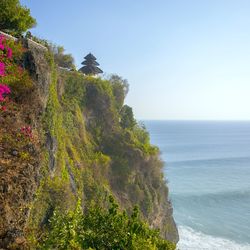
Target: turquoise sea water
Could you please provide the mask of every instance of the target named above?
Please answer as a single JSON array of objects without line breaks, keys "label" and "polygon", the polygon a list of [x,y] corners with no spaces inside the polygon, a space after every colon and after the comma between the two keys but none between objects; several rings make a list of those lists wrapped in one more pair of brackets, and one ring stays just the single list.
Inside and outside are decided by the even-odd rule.
[{"label": "turquoise sea water", "polygon": [[179,248],[182,250],[250,250],[250,122],[217,122],[145,121],[144,123],[150,133],[151,138],[151,142],[159,147],[162,153],[162,158],[165,162],[164,173],[169,183],[170,195],[174,209],[174,218],[177,223],[180,236]]}]

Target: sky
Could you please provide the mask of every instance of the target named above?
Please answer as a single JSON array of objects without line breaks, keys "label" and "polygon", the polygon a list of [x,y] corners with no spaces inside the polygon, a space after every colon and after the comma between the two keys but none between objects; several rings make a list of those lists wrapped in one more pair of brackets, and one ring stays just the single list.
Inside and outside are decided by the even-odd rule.
[{"label": "sky", "polygon": [[67,52],[72,54],[78,67],[87,53],[91,52],[96,56],[101,68],[107,75],[115,73],[128,80],[131,88],[125,102],[132,107],[137,119],[177,120],[250,120],[250,0],[123,0],[45,0],[41,1],[33,0],[20,0],[21,3],[31,9],[31,13],[37,20],[37,26],[31,30],[32,34],[64,46]]}]

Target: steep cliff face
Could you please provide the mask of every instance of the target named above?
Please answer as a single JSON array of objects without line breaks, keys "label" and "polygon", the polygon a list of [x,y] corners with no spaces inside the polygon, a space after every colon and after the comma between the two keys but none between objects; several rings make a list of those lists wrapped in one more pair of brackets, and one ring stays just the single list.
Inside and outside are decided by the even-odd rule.
[{"label": "steep cliff face", "polygon": [[[178,242],[178,233],[172,215],[172,207],[168,199],[168,189],[164,181],[162,171],[162,163],[159,159],[158,149],[150,144],[147,132],[137,124],[132,127],[121,126],[121,111],[123,100],[117,93],[117,85],[109,81],[90,77],[85,77],[77,72],[69,72],[58,68],[54,65],[52,56],[44,48],[37,46],[30,42],[24,41],[25,45],[28,49],[23,63],[30,73],[34,84],[32,89],[21,102],[17,111],[0,115],[0,170],[1,174],[0,191],[0,247],[8,249],[18,249],[30,247],[34,247],[42,233],[43,228],[48,222],[56,207],[63,211],[74,207],[79,196],[82,200],[82,207],[87,207],[90,203],[105,204],[108,195],[112,194],[124,210],[131,211],[134,205],[138,204],[143,216],[153,227],[160,228],[163,236],[173,242]],[[36,140],[20,142],[15,139],[22,124],[29,124],[33,129]]]},{"label": "steep cliff face", "polygon": [[[43,142],[42,133],[42,116],[47,102],[48,94],[48,89],[51,79],[50,66],[45,57],[44,50],[29,43],[30,50],[26,54],[31,76],[35,87],[31,89],[29,93],[16,102],[12,103],[10,109],[5,112],[0,114],[0,248],[8,249],[17,248],[25,243],[24,230],[29,216],[30,206],[34,199],[34,195],[39,185],[40,171],[41,150]],[[20,133],[20,129],[27,124],[33,128],[36,139],[31,142],[24,136]]]}]

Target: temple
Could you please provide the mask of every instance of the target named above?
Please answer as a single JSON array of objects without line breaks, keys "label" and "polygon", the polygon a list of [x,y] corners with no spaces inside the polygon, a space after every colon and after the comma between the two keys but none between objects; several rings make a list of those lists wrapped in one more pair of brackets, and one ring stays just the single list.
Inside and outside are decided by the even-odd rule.
[{"label": "temple", "polygon": [[100,65],[99,64],[96,60],[95,56],[90,53],[88,55],[83,58],[85,59],[81,64],[84,66],[82,67],[78,70],[86,75],[96,75],[104,72],[98,67],[96,67]]}]

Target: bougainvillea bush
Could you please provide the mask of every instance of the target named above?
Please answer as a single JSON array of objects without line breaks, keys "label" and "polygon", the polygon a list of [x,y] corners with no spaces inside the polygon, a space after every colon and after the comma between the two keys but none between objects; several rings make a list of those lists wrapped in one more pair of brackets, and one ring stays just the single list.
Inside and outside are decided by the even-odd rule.
[{"label": "bougainvillea bush", "polygon": [[25,51],[20,43],[10,39],[6,39],[4,35],[0,35],[0,83],[3,89],[6,85],[9,89],[9,93],[2,93],[2,97],[7,94],[10,94],[10,90],[13,97],[15,97],[22,94],[28,90],[32,87],[32,82],[29,76],[29,73],[20,66],[22,58],[24,51]]},{"label": "bougainvillea bush", "polygon": [[6,111],[6,103],[8,103],[9,99],[7,96],[8,95],[11,93],[10,89],[7,85],[1,84],[0,85],[0,111]]},{"label": "bougainvillea bush", "polygon": [[[32,86],[32,81],[29,75],[29,72],[22,67],[22,62],[25,51],[23,48],[21,43],[6,38],[2,35],[0,35],[0,125],[0,146],[3,152],[8,152],[3,156],[10,161],[31,161],[33,149],[37,141],[36,130],[31,127],[32,121],[29,116],[32,111],[29,101],[26,101],[30,98],[28,91],[30,91]],[[32,152],[30,152],[30,148],[32,148]]]},{"label": "bougainvillea bush", "polygon": [[[32,85],[32,82],[30,77],[28,71],[21,67],[23,55],[25,51],[23,48],[21,43],[13,40],[8,39],[3,35],[0,34],[0,116],[2,113],[4,118],[7,125],[8,121],[7,116],[11,115],[11,117],[16,119],[9,132],[17,138],[22,137],[22,141],[29,141],[33,139],[32,129],[29,125],[25,126],[22,126],[23,122],[19,114],[23,109],[27,109],[23,103],[16,101],[19,100],[24,100],[28,95],[27,91],[31,89]],[[22,127],[17,127],[14,125],[21,125]]]},{"label": "bougainvillea bush", "polygon": [[0,85],[0,102],[3,102],[5,99],[5,95],[7,95],[11,93],[10,89],[7,85],[1,84]]}]

